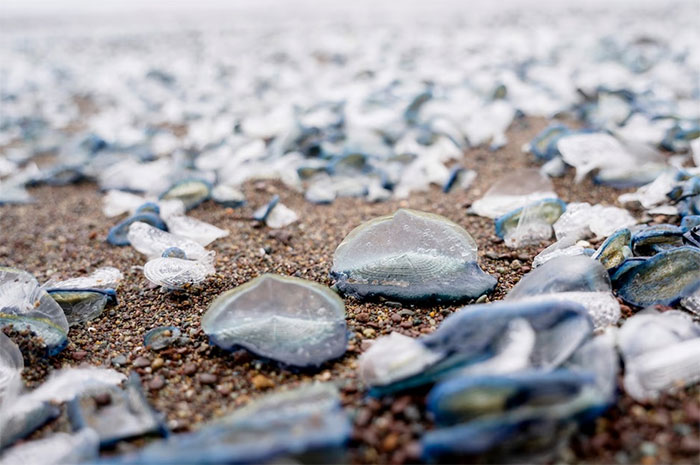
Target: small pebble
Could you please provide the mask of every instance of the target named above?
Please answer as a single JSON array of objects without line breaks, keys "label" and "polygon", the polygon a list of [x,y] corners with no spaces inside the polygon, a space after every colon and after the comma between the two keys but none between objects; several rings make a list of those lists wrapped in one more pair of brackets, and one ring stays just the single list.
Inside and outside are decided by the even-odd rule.
[{"label": "small pebble", "polygon": [[132,365],[137,368],[144,368],[151,365],[151,363],[149,359],[145,357],[141,356],[139,357],[138,357],[133,361]]},{"label": "small pebble", "polygon": [[210,373],[202,373],[198,375],[198,379],[201,384],[208,385],[215,384],[219,378],[215,375]]},{"label": "small pebble", "polygon": [[159,390],[163,388],[165,384],[164,378],[160,375],[156,375],[148,384],[149,389],[152,390]]},{"label": "small pebble", "polygon": [[259,375],[254,376],[251,381],[256,389],[261,390],[271,388],[275,386],[275,384],[273,381],[261,374],[257,374]]}]

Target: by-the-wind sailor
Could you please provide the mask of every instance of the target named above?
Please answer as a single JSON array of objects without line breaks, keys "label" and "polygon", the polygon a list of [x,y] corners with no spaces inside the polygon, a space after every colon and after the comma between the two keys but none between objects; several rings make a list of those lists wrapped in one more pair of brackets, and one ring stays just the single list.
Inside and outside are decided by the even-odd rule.
[{"label": "by-the-wind sailor", "polygon": [[347,341],[344,303],[334,292],[316,283],[301,279],[270,274],[266,274],[222,294],[213,302],[202,318],[201,326],[213,343],[225,349],[243,347],[256,354],[293,366],[317,366],[328,360],[340,357],[345,353]]},{"label": "by-the-wind sailor", "polygon": [[549,178],[540,173],[538,169],[530,168],[517,170],[501,178],[486,192],[484,196],[473,203],[471,209],[478,215],[494,219],[533,202],[550,198],[557,198],[552,183]]},{"label": "by-the-wind sailor", "polygon": [[478,297],[494,288],[496,279],[482,271],[477,263],[476,242],[463,228],[441,216],[407,209],[399,209],[392,215],[377,218],[359,226],[349,233],[335,251],[331,275],[336,279],[338,288],[341,292],[360,298],[384,297],[404,301],[458,301]]},{"label": "by-the-wind sailor", "polygon": [[572,432],[572,427],[577,421],[595,418],[604,410],[610,400],[596,391],[594,377],[589,373],[578,373],[567,371],[556,371],[551,373],[529,372],[499,377],[468,377],[449,380],[435,387],[429,396],[429,409],[436,414],[438,423],[445,426],[425,434],[421,441],[423,459],[430,460],[452,454],[463,454],[475,456],[489,455],[488,461],[504,462],[513,457],[520,459],[554,448]]},{"label": "by-the-wind sailor", "polygon": [[128,234],[128,240],[135,249],[151,258],[160,257],[166,249],[176,247],[184,251],[188,258],[194,260],[211,260],[214,254],[214,251],[208,251],[201,245],[193,240],[172,234],[153,227],[141,222],[135,222],[130,226]]},{"label": "by-the-wind sailor", "polygon": [[594,237],[603,238],[609,236],[619,229],[634,226],[637,222],[627,210],[615,207],[599,205],[592,205],[584,203],[569,203],[566,210],[553,225],[557,239],[571,238],[575,240],[588,239]]},{"label": "by-the-wind sailor", "polygon": [[621,265],[632,253],[630,247],[631,235],[630,230],[626,228],[622,228],[608,237],[591,258],[599,261],[606,269],[611,270]]},{"label": "by-the-wind sailor", "polygon": [[165,348],[176,342],[180,338],[181,332],[179,328],[171,326],[162,326],[153,329],[147,332],[144,337],[144,343],[146,347],[155,350],[160,350]]},{"label": "by-the-wind sailor", "polygon": [[232,208],[236,208],[240,207],[246,203],[244,194],[239,190],[233,187],[223,184],[219,184],[212,189],[212,199],[217,203],[226,207]]},{"label": "by-the-wind sailor", "polygon": [[67,320],[70,326],[80,323],[92,320],[101,314],[107,305],[117,305],[117,299],[116,292],[112,289],[46,289],[50,296],[60,305],[64,312]]},{"label": "by-the-wind sailor", "polygon": [[571,256],[554,258],[526,274],[509,292],[506,297],[507,300],[514,300],[527,297],[564,292],[611,292],[611,283],[607,270],[597,261],[585,256]]},{"label": "by-the-wind sailor", "polygon": [[29,330],[42,340],[49,356],[55,355],[61,352],[68,344],[67,332],[47,319],[0,313],[0,328],[7,327],[12,327],[17,331]]},{"label": "by-the-wind sailor", "polygon": [[552,226],[566,209],[566,204],[558,199],[544,199],[516,209],[496,219],[495,223],[496,235],[504,239],[507,246],[514,248],[541,242],[550,238],[552,234]]},{"label": "by-the-wind sailor", "polygon": [[24,363],[22,355],[18,347],[10,338],[0,331],[0,411],[2,410],[2,406],[5,399],[5,395],[6,391],[13,391],[21,383],[20,378],[20,373],[24,367]]},{"label": "by-the-wind sailor", "polygon": [[593,249],[589,249],[590,244],[585,241],[579,241],[572,237],[568,237],[557,241],[544,249],[537,255],[535,257],[532,264],[533,268],[540,266],[548,261],[558,257],[567,256],[594,255],[595,251]]},{"label": "by-the-wind sailor", "polygon": [[30,318],[43,319],[67,334],[69,326],[63,311],[59,305],[52,299],[44,289],[40,287],[38,282],[30,273],[14,268],[0,267],[0,314],[11,315]]},{"label": "by-the-wind sailor", "polygon": [[342,463],[344,459],[335,455],[325,456],[340,451],[350,437],[352,426],[340,403],[340,397],[336,387],[328,384],[307,384],[295,389],[269,394],[230,415],[215,421],[192,433],[175,435],[166,440],[156,442],[135,453],[121,456],[118,463],[221,463],[241,464],[248,463],[266,463],[279,456],[311,453],[323,463]]},{"label": "by-the-wind sailor", "polygon": [[110,244],[120,246],[125,246],[130,244],[128,235],[131,225],[138,222],[150,225],[157,229],[165,231],[167,230],[167,226],[163,220],[158,215],[151,213],[138,213],[140,214],[135,214],[119,223],[115,226],[111,228],[108,234],[107,240]]},{"label": "by-the-wind sailor", "polygon": [[652,310],[646,310],[629,318],[621,328],[618,335],[618,343],[625,362],[625,375],[623,381],[626,390],[630,396],[641,401],[655,398],[662,392],[678,388],[683,385],[691,385],[700,381],[700,326],[690,316],[678,311],[670,311],[662,313]]},{"label": "by-the-wind sailor", "polygon": [[683,246],[659,253],[627,271],[619,279],[618,295],[628,303],[641,307],[658,304],[665,305],[674,305],[682,298],[686,290],[696,285],[700,280],[700,248],[689,246]]},{"label": "by-the-wind sailor", "polygon": [[104,267],[96,270],[88,276],[68,279],[62,281],[50,280],[41,287],[46,289],[116,289],[123,277],[121,271],[113,267]]},{"label": "by-the-wind sailor", "polygon": [[181,200],[184,204],[186,209],[189,210],[197,206],[206,200],[210,198],[212,190],[212,185],[207,181],[200,179],[187,179],[174,184],[159,196],[159,200],[169,200],[174,199]]},{"label": "by-the-wind sailor", "polygon": [[210,224],[192,217],[184,216],[173,216],[165,219],[170,233],[190,239],[198,243],[203,246],[206,246],[215,240],[229,235],[229,231],[222,229]]},{"label": "by-the-wind sailor", "polygon": [[79,463],[96,459],[99,451],[99,438],[97,433],[90,429],[84,429],[73,434],[60,432],[52,434],[44,438],[31,441],[16,446],[4,452],[0,459],[0,465],[32,464],[53,465],[60,465],[70,463]]},{"label": "by-the-wind sailor", "polygon": [[157,285],[165,287],[167,289],[180,289],[188,285],[193,285],[204,281],[207,277],[215,272],[214,266],[209,259],[195,261],[181,258],[169,257],[159,257],[148,261],[144,266],[144,274],[149,281]]},{"label": "by-the-wind sailor", "polygon": [[[583,306],[572,301],[553,299],[544,299],[534,302],[499,302],[491,304],[467,306],[447,318],[434,333],[410,342],[402,337],[393,336],[379,339],[359,359],[359,369],[364,382],[373,387],[376,392],[390,392],[431,383],[460,371],[468,373],[499,373],[531,367],[543,369],[553,369],[564,361],[592,334],[592,323]],[[523,363],[513,363],[512,357],[505,358],[499,356],[506,352],[523,358]]]},{"label": "by-the-wind sailor", "polygon": [[298,215],[279,201],[279,196],[275,195],[271,201],[254,212],[253,218],[264,223],[268,226],[274,229],[287,226],[298,220]]},{"label": "by-the-wind sailor", "polygon": [[[101,447],[109,447],[121,440],[156,433],[162,435],[167,435],[167,430],[160,415],[153,410],[144,396],[139,377],[136,373],[132,373],[128,380],[124,389],[109,385],[93,388],[71,401],[68,405],[68,412],[71,423],[76,431],[85,428],[93,429],[98,434]],[[107,402],[95,400],[97,395],[108,398]]]},{"label": "by-the-wind sailor", "polygon": [[663,251],[683,245],[683,231],[680,227],[669,224],[655,224],[657,225],[644,226],[634,231],[631,237],[631,248],[635,256],[651,256]]},{"label": "by-the-wind sailor", "polygon": [[559,151],[557,147],[557,143],[560,138],[571,133],[571,131],[568,127],[558,124],[549,126],[535,136],[529,145],[529,149],[535,156],[541,160],[551,160],[559,155]]}]

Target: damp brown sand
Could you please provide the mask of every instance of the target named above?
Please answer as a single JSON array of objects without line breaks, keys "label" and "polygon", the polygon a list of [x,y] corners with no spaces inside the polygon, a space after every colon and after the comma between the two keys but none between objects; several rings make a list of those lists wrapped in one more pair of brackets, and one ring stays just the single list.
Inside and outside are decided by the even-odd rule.
[{"label": "damp brown sand", "polygon": [[[548,123],[538,119],[516,121],[509,132],[509,144],[495,153],[484,149],[469,150],[460,164],[479,173],[471,189],[445,194],[437,187],[404,200],[370,204],[360,199],[339,199],[331,205],[316,205],[306,202],[302,195],[272,181],[249,182],[245,187],[247,206],[230,210],[208,201],[189,214],[232,232],[208,247],[216,252],[216,275],[203,284],[183,292],[167,292],[151,287],[141,271],[145,258],[130,247],[115,247],[104,242],[108,231],[120,218],[106,218],[102,213],[102,195],[94,184],[60,187],[41,187],[30,190],[38,202],[32,206],[0,206],[0,264],[18,267],[33,273],[41,283],[51,277],[59,279],[82,275],[102,266],[117,266],[125,275],[118,291],[119,304],[91,322],[71,329],[68,349],[47,361],[31,361],[23,373],[28,387],[37,386],[53,369],[84,364],[109,366],[125,373],[135,371],[141,376],[148,399],[165,416],[172,431],[187,431],[234,410],[271,389],[296,386],[310,380],[333,381],[341,388],[343,402],[354,419],[355,429],[349,448],[352,463],[417,463],[418,438],[432,426],[424,411],[424,391],[375,400],[368,397],[356,374],[357,359],[371,340],[394,331],[415,337],[433,331],[457,306],[416,307],[357,302],[346,298],[347,322],[352,336],[346,356],[312,371],[292,371],[257,359],[244,351],[229,354],[209,345],[199,323],[210,302],[220,293],[266,272],[297,276],[328,285],[333,251],[349,231],[366,220],[406,207],[440,214],[463,226],[477,240],[481,267],[499,279],[492,300],[500,299],[530,268],[533,257],[547,244],[510,251],[494,234],[493,220],[467,215],[465,209],[502,175],[518,168],[537,165],[520,148]],[[551,460],[569,463],[698,463],[700,448],[700,389],[692,388],[662,398],[654,404],[639,404],[623,394],[607,413],[575,438]],[[571,171],[563,178],[553,180],[558,194],[563,200],[618,205],[619,190],[592,184],[590,179],[576,185]],[[300,216],[299,222],[281,230],[270,230],[249,220],[254,209],[267,202],[274,193]],[[156,352],[144,348],[143,337],[148,330],[161,325],[177,325],[190,340],[187,345]],[[31,436],[35,438],[54,430],[67,430],[68,424],[62,417]],[[142,440],[117,446],[120,452],[142,445]],[[124,365],[112,362],[125,357]]]}]

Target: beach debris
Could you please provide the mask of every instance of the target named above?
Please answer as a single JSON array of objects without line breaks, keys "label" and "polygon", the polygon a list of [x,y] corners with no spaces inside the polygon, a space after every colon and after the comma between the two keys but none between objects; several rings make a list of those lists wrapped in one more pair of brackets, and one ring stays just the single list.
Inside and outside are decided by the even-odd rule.
[{"label": "beach debris", "polygon": [[402,301],[458,301],[477,298],[493,289],[496,283],[496,279],[482,271],[477,262],[477,245],[469,233],[458,225],[441,216],[413,210],[399,209],[392,215],[376,218],[357,227],[346,236],[334,253],[331,275],[336,281],[336,285],[341,292],[361,299],[381,297]]},{"label": "beach debris", "polygon": [[505,244],[511,248],[519,248],[526,245],[536,244],[550,239],[553,233],[551,225],[555,223],[566,209],[566,204],[558,199],[544,199],[516,209],[496,219],[495,223],[496,235],[504,240]]},{"label": "beach debris", "polygon": [[144,345],[153,350],[161,350],[170,346],[178,341],[181,336],[181,331],[179,328],[172,326],[162,326],[149,330],[144,337]]},{"label": "beach debris", "polygon": [[165,219],[169,232],[176,235],[190,239],[205,247],[212,242],[217,239],[225,237],[229,235],[229,231],[222,229],[210,224],[192,217],[184,216],[171,216]]},{"label": "beach debris", "polygon": [[[0,267],[0,313],[2,322],[0,326],[18,324],[27,324],[36,327],[54,327],[63,333],[64,339],[69,327],[68,322],[62,309],[40,285],[33,275],[21,270],[7,267]],[[32,324],[31,320],[38,320]]]},{"label": "beach debris", "polygon": [[109,385],[92,388],[70,401],[68,405],[68,414],[74,430],[90,429],[96,432],[99,437],[100,447],[109,447],[121,440],[153,434],[167,435],[167,430],[160,415],[155,412],[144,397],[139,376],[133,372],[128,379],[123,389],[113,385]]},{"label": "beach debris", "polygon": [[[419,338],[411,344],[402,337],[392,336],[378,339],[359,359],[359,371],[365,384],[373,388],[374,392],[382,394],[432,383],[460,372],[475,374],[501,373],[529,368],[551,370],[562,364],[592,334],[593,326],[584,306],[567,300],[541,299],[536,301],[507,301],[467,306],[446,318],[434,333]],[[421,344],[426,348],[420,348],[415,344]]]},{"label": "beach debris", "polygon": [[618,344],[625,363],[624,386],[628,394],[639,401],[652,400],[658,397],[661,393],[677,389],[684,385],[688,386],[700,381],[700,326],[688,315],[676,310],[661,313],[652,309],[647,309],[626,320],[618,334]]},{"label": "beach debris", "polygon": [[98,317],[108,305],[117,305],[117,297],[116,292],[112,289],[57,289],[47,289],[48,294],[58,303],[63,310],[70,327],[85,322],[90,321]]},{"label": "beach debris", "polygon": [[315,454],[323,463],[338,461],[337,453],[342,451],[352,432],[352,426],[340,403],[340,396],[337,388],[327,383],[309,383],[288,391],[273,392],[226,416],[208,423],[198,430],[191,433],[172,435],[167,440],[157,441],[138,451],[120,456],[119,463],[168,463],[173,461],[184,462],[231,463],[266,463],[279,457]]},{"label": "beach debris", "polygon": [[176,247],[184,251],[187,257],[192,260],[212,260],[215,252],[206,250],[202,245],[190,239],[166,232],[142,222],[135,222],[129,227],[128,236],[129,243],[138,251],[151,258],[161,257],[166,250],[173,247]]},{"label": "beach debris", "polygon": [[538,169],[528,168],[526,169],[516,170],[502,177],[479,199],[472,204],[471,210],[478,215],[494,219],[502,216],[512,211],[541,200],[558,198],[548,177],[541,174]]},{"label": "beach debris", "polygon": [[4,451],[0,459],[0,465],[28,464],[39,463],[47,465],[60,465],[68,463],[80,463],[97,459],[99,451],[99,438],[96,432],[87,428],[72,434],[60,432],[53,433],[41,439],[26,442]]},{"label": "beach debris", "polygon": [[632,305],[643,307],[654,305],[663,305],[672,306],[678,303],[700,280],[700,249],[692,246],[683,246],[661,252],[631,268],[618,277],[616,286],[618,295],[626,302]]},{"label": "beach debris", "polygon": [[212,185],[208,181],[201,179],[187,179],[176,182],[172,185],[159,196],[159,200],[179,200],[183,202],[186,210],[192,209],[211,197]]},{"label": "beach debris", "polygon": [[557,239],[571,238],[577,240],[595,238],[606,238],[619,229],[632,227],[638,223],[627,210],[615,207],[599,205],[591,205],[585,202],[574,202],[568,204],[566,210],[553,225],[554,231]]},{"label": "beach debris", "polygon": [[341,356],[346,352],[347,336],[344,302],[329,289],[316,283],[298,278],[269,274],[265,274],[222,294],[212,303],[202,318],[201,326],[212,342],[221,348],[229,350],[238,347],[242,347],[260,356],[275,360],[288,365],[303,367],[320,365],[324,362]]}]

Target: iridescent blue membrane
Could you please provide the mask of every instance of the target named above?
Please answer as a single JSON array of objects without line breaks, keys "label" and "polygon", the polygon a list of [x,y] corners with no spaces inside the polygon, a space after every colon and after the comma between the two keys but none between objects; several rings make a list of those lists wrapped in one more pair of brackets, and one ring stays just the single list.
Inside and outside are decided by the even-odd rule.
[{"label": "iridescent blue membrane", "polygon": [[107,306],[113,306],[118,304],[116,293],[114,289],[46,289],[49,294],[62,308],[70,325],[74,325],[83,322],[89,321],[100,315]]},{"label": "iridescent blue membrane", "polygon": [[659,253],[637,265],[630,268],[624,273],[617,277],[618,295],[629,304],[641,307],[652,305],[662,305],[673,306],[686,294],[688,289],[696,285],[700,279],[700,249],[692,246],[682,246]]},{"label": "iridescent blue membrane", "polygon": [[159,200],[170,200],[174,199],[181,200],[187,210],[194,208],[211,197],[212,185],[207,181],[200,179],[186,179],[175,183],[159,196]]},{"label": "iridescent blue membrane", "polygon": [[125,246],[130,244],[127,235],[128,235],[130,224],[137,222],[142,222],[167,232],[167,226],[161,218],[155,214],[151,213],[138,213],[122,221],[112,228],[110,229],[107,240],[110,244],[120,246]]},{"label": "iridescent blue membrane", "polygon": [[680,227],[669,224],[660,224],[656,225],[646,226],[635,231],[631,237],[631,247],[635,256],[651,256],[669,249],[683,245],[683,231]]},{"label": "iridescent blue membrane", "polygon": [[42,340],[47,350],[47,356],[53,356],[61,352],[68,344],[67,333],[47,319],[39,318],[35,318],[18,315],[11,315],[0,312],[0,328],[10,326],[19,331],[27,329],[33,333]]}]

